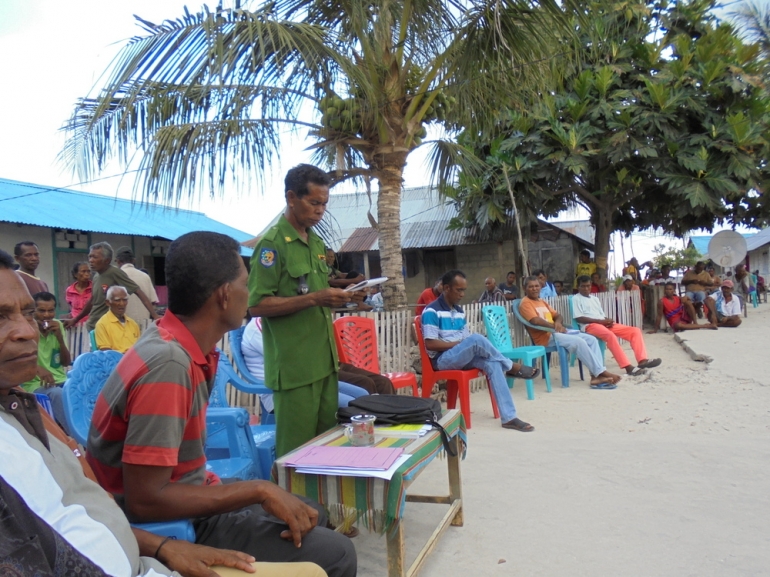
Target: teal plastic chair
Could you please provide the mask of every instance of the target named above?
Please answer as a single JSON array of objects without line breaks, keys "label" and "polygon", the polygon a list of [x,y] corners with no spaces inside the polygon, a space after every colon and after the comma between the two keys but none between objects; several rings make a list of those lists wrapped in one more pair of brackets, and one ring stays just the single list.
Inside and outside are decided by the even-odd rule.
[{"label": "teal plastic chair", "polygon": [[95,336],[95,330],[90,330],[89,333],[89,337],[91,349],[91,352],[96,352],[98,349]]},{"label": "teal plastic chair", "polygon": [[[517,360],[530,367],[534,368],[538,358],[543,358],[543,374],[546,381],[546,392],[551,392],[551,383],[545,347],[535,345],[531,346],[513,347],[509,325],[505,308],[499,305],[490,305],[482,308],[482,315],[486,330],[488,339],[503,356],[512,360]],[[528,400],[535,400],[533,379],[525,379]]]},{"label": "teal plastic chair", "polygon": [[[563,389],[569,387],[569,352],[564,348],[556,344],[544,347],[546,352],[546,362],[544,365],[544,376],[546,372],[546,365],[550,363],[550,353],[555,352],[559,355],[559,360],[561,380]],[[521,299],[512,300],[512,309],[517,320],[526,327],[551,333],[556,332],[552,329],[533,325],[528,321],[523,318],[520,312]]]},{"label": "teal plastic chair", "polygon": [[[580,326],[578,322],[574,319],[573,306],[573,301],[574,295],[569,295],[569,307],[570,317],[572,320],[572,328],[575,330],[580,330]],[[597,338],[602,356],[603,361],[605,357],[606,345],[605,341]],[[576,354],[572,353],[570,361],[570,366],[574,366],[576,359]],[[579,362],[579,369],[581,380],[583,380],[583,371],[582,362]]]}]

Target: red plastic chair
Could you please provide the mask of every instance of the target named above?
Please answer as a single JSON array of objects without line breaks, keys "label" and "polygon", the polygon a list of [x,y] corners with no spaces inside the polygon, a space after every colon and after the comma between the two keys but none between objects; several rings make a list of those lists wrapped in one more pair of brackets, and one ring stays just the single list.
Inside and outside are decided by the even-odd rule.
[{"label": "red plastic chair", "polygon": [[380,373],[376,336],[375,323],[371,318],[352,316],[345,316],[334,321],[334,330],[336,344],[340,361],[377,374],[381,374],[391,380],[396,389],[408,387],[412,388],[413,396],[418,396],[418,390],[416,374],[407,372]]},{"label": "red plastic chair", "polygon": [[[454,409],[459,392],[461,411],[464,417],[467,429],[471,429],[470,398],[470,380],[477,378],[482,375],[486,376],[480,369],[460,370],[444,370],[440,371],[434,370],[424,342],[421,327],[421,318],[418,316],[413,319],[419,345],[422,365],[422,397],[429,397],[436,380],[447,380],[447,409]],[[492,404],[494,418],[499,418],[499,410],[491,386],[488,382],[488,388]]]}]

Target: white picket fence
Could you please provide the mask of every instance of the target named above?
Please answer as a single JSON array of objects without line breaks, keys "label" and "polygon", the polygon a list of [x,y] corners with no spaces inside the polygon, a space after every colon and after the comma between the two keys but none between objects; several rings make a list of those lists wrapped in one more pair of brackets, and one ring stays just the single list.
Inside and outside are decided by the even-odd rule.
[{"label": "white picket fence", "polygon": [[[377,329],[380,367],[381,372],[412,371],[411,351],[414,344],[413,309],[398,311],[337,313],[336,317],[353,315],[373,318]],[[602,303],[606,316],[622,324],[642,328],[642,312],[640,291],[618,292],[610,291],[596,295]],[[69,344],[73,360],[80,354],[91,350],[89,335],[83,324],[68,330]],[[469,329],[473,333],[486,334],[481,313],[482,304],[473,303],[464,306]],[[508,321],[511,328],[514,346],[524,346],[532,343],[522,324],[518,322],[509,306]],[[232,406],[243,406],[253,413],[258,409],[255,397],[230,388],[228,392],[228,400]],[[572,319],[570,313],[568,295],[546,300],[563,316],[565,326],[570,326]],[[229,335],[225,334],[224,338],[218,343],[218,347],[231,359]],[[140,325],[143,331],[149,324],[150,320]]]}]

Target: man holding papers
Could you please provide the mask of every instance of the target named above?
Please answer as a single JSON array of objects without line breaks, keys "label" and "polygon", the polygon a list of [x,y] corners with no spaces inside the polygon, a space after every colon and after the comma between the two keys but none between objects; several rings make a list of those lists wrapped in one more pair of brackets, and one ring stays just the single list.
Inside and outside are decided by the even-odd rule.
[{"label": "man holding papers", "polygon": [[345,306],[350,302],[363,302],[363,291],[347,292],[339,288],[330,288],[324,243],[312,228],[323,219],[329,197],[329,178],[325,172],[311,165],[300,165],[289,170],[285,179],[286,210],[275,225],[264,234],[253,253],[249,283],[249,311],[252,316],[262,316],[265,364],[265,385],[273,390],[276,420],[276,451],[278,458],[336,425],[335,415],[338,405],[338,362],[330,308]]}]

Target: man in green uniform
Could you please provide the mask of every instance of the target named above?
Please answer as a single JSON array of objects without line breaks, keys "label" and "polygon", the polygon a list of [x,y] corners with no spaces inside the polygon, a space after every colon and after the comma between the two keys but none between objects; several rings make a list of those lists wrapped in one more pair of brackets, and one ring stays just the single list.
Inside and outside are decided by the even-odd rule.
[{"label": "man in green uniform", "polygon": [[113,248],[106,242],[99,242],[90,247],[88,258],[90,268],[95,273],[93,277],[92,296],[78,316],[64,322],[66,328],[76,325],[81,319],[88,315],[87,330],[94,330],[97,322],[110,310],[106,300],[106,293],[110,286],[123,286],[127,291],[129,295],[136,294],[149,313],[151,318],[155,320],[159,319],[152,304],[146,294],[126,274],[123,270],[111,264],[113,256]]},{"label": "man in green uniform", "polygon": [[265,361],[265,384],[274,391],[276,423],[276,453],[280,457],[335,425],[338,395],[338,358],[334,341],[331,308],[343,306],[352,301],[360,301],[363,295],[329,287],[324,243],[312,229],[323,218],[328,200],[330,182],[325,172],[311,165],[299,165],[288,172],[285,179],[286,210],[277,223],[262,237],[253,254],[249,282],[249,311],[252,316],[262,317]]}]

